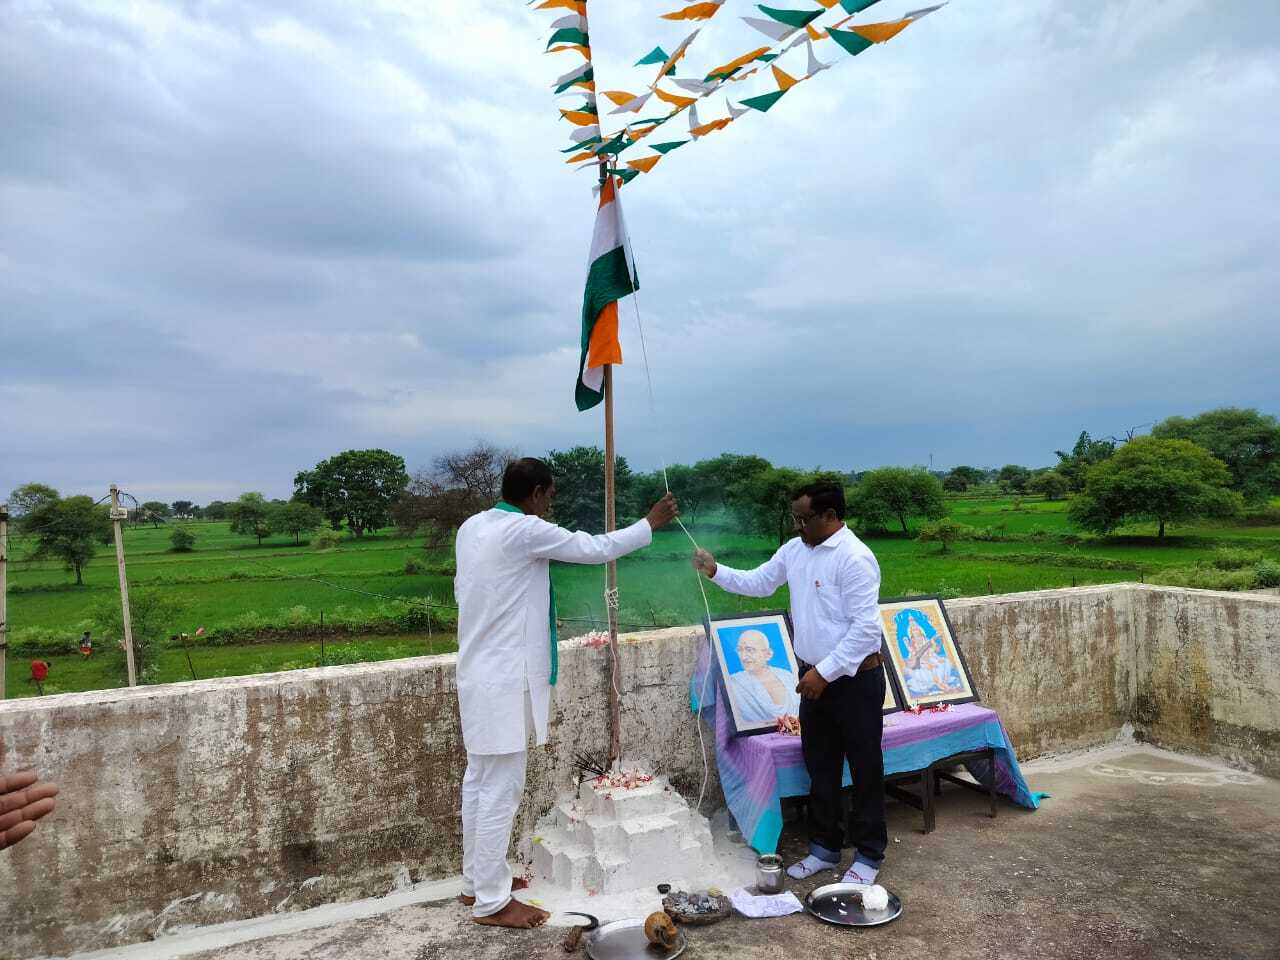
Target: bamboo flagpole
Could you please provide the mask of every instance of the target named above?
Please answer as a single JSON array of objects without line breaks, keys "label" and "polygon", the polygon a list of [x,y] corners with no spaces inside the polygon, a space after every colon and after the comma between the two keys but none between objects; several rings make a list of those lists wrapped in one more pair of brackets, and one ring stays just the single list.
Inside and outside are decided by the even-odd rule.
[{"label": "bamboo flagpole", "polygon": [[128,683],[131,688],[137,686],[137,682],[132,635],[131,620],[121,522],[128,514],[120,505],[118,486],[112,484],[110,488],[111,506],[110,518],[113,525],[122,607],[123,638],[127,663]]},{"label": "bamboo flagpole", "polygon": [[6,698],[7,613],[7,562],[9,509],[7,503],[0,503],[0,701]]},{"label": "bamboo flagpole", "polygon": [[[609,694],[610,716],[610,765],[620,761],[621,741],[617,590],[617,563],[615,559],[606,564],[606,602],[611,660]],[[605,529],[607,534],[616,530],[616,510],[614,424],[614,381],[611,364],[603,367],[605,400]]]}]

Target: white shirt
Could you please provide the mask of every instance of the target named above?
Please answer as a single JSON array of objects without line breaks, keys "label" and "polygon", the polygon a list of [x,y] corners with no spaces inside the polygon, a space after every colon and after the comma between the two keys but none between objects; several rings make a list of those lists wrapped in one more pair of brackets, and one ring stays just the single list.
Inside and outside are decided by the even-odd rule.
[{"label": "white shirt", "polygon": [[465,750],[479,754],[511,753],[526,749],[525,691],[529,693],[536,744],[546,743],[550,701],[549,560],[599,565],[649,545],[653,532],[645,519],[623,530],[599,536],[569,531],[534,516],[491,509],[467,519],[458,531],[455,548],[456,562],[455,593],[458,604],[458,654],[456,678]]},{"label": "white shirt", "polygon": [[741,571],[719,563],[713,581],[731,593],[765,598],[785,583],[789,585],[796,657],[814,666],[827,682],[855,674],[865,658],[881,650],[882,639],[879,612],[880,569],[873,553],[845,526],[816,547],[809,547],[797,536],[779,548],[769,561],[751,571]]}]

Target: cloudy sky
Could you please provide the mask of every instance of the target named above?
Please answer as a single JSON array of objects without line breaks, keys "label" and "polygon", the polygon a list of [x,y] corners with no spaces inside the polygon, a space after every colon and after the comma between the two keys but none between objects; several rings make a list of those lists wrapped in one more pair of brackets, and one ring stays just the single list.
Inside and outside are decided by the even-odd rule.
[{"label": "cloudy sky", "polygon": [[[532,453],[600,440],[601,416],[573,411],[581,291],[594,208],[589,176],[562,165],[567,130],[548,87],[574,57],[541,54],[551,17],[516,0],[0,2],[0,492],[34,479],[70,492],[103,492],[113,480],[143,499],[222,499],[250,489],[287,497],[294,472],[345,448],[385,446],[415,467],[480,437]],[[625,191],[654,387],[650,406],[633,311],[623,309],[626,365],[619,373],[618,447],[639,469],[739,450],[791,465],[859,469],[886,464],[1046,464],[1084,428],[1099,436],[1229,403],[1280,413],[1277,237],[1280,233],[1280,5],[1273,0],[1105,0],[960,0],[854,60],[820,44],[833,69],[797,88],[774,108],[676,152]],[[627,65],[659,42],[670,49],[687,28],[656,19],[677,0],[592,0],[592,35],[602,89],[642,84]],[[706,69],[755,44],[733,0],[690,52],[690,65]],[[892,20],[911,6],[885,0],[859,19]]]}]

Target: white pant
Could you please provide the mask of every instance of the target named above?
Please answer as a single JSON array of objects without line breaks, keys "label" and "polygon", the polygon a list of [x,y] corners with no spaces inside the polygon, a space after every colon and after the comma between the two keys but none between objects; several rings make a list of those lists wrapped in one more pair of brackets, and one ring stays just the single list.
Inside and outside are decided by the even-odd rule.
[{"label": "white pant", "polygon": [[483,917],[499,912],[511,901],[512,874],[506,858],[514,817],[524,790],[526,774],[526,750],[512,753],[498,754],[468,754],[468,763],[462,786],[463,849],[463,894],[476,897],[472,916]]}]

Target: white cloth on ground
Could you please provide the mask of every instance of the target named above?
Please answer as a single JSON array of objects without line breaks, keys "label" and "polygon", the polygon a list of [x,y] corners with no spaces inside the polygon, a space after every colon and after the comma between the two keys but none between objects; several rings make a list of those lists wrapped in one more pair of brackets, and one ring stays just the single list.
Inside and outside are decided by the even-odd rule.
[{"label": "white cloth on ground", "polygon": [[574,533],[534,516],[491,509],[469,518],[457,533],[455,592],[459,608],[456,679],[464,745],[469,754],[505,754],[525,749],[521,692],[529,688],[537,745],[546,743],[550,704],[549,560],[588,564],[604,564],[650,544],[653,532],[645,519],[614,533],[596,536],[583,532]]},{"label": "white cloth on ground", "polygon": [[744,916],[752,918],[779,917],[802,911],[804,907],[794,893],[788,891],[775,895],[752,895],[744,887],[732,892],[729,899],[733,907]]}]

